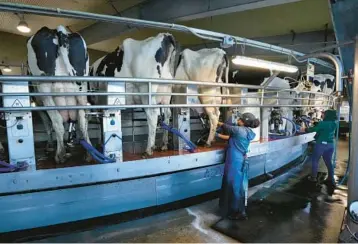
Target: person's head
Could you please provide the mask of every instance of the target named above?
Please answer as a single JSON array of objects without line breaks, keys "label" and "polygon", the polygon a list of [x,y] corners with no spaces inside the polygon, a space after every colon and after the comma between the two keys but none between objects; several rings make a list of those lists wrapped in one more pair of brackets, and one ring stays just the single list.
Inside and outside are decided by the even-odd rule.
[{"label": "person's head", "polygon": [[239,126],[243,126],[252,128],[256,128],[260,125],[260,121],[251,113],[244,113],[242,114],[241,114],[237,121],[237,123]]},{"label": "person's head", "polygon": [[322,119],[325,121],[336,121],[338,119],[337,112],[336,110],[330,109],[325,111],[324,111],[322,115]]}]

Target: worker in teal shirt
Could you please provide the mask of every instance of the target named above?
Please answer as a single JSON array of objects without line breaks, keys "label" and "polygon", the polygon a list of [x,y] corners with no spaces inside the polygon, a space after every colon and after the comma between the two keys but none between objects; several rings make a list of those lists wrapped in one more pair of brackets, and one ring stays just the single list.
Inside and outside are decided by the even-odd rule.
[{"label": "worker in teal shirt", "polygon": [[316,126],[308,128],[302,128],[302,131],[309,132],[316,132],[316,144],[312,156],[312,170],[311,175],[309,179],[314,182],[317,182],[317,176],[318,170],[319,160],[322,156],[328,171],[328,177],[324,184],[327,185],[328,194],[333,195],[334,190],[336,186],[334,178],[334,171],[332,163],[332,158],[334,150],[335,138],[335,134],[337,127],[337,119],[338,119],[336,110],[326,110],[323,115],[323,121],[318,122]]},{"label": "worker in teal shirt", "polygon": [[251,128],[256,128],[260,125],[260,121],[251,113],[244,113],[237,119],[237,125],[230,125],[219,122],[218,124],[228,135],[216,133],[216,136],[224,140],[228,140],[229,142],[226,150],[226,154],[224,172],[221,192],[220,197],[220,203],[219,203],[223,217],[229,217],[229,219],[247,219],[246,210],[246,200],[248,184],[248,169],[247,154],[249,145],[256,135]]}]

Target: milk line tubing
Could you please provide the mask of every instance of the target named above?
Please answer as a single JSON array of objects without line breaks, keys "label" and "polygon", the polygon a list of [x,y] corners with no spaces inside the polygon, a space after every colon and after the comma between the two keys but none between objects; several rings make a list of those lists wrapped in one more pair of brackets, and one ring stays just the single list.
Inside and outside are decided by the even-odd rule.
[{"label": "milk line tubing", "polygon": [[[49,8],[30,5],[13,3],[5,3],[3,1],[0,5],[0,11],[32,14],[50,16],[72,18],[88,20],[95,20],[105,22],[130,24],[135,26],[155,28],[178,31],[194,35],[202,39],[211,40],[220,42],[230,35],[211,31],[194,28],[172,23],[168,23],[151,21],[110,15],[106,15],[93,13],[55,8]],[[230,36],[235,39],[236,44],[248,46],[291,56],[295,58],[305,56],[305,54],[299,52],[273,45],[241,37]],[[335,69],[332,65],[324,61],[315,58],[311,58],[310,62],[316,63],[331,69]]]},{"label": "milk line tubing", "polygon": [[[140,106],[143,108],[154,108],[177,107],[261,107],[275,107],[279,106],[284,107],[312,107],[312,105],[288,105],[280,104],[279,100],[291,99],[290,100],[296,99],[295,97],[287,98],[280,98],[278,94],[281,92],[293,92],[297,94],[295,89],[284,89],[276,87],[268,87],[249,85],[208,82],[176,80],[154,79],[132,78],[93,77],[53,76],[0,76],[0,83],[6,84],[11,82],[12,86],[18,82],[28,81],[45,82],[59,81],[70,82],[78,81],[99,82],[122,82],[144,83],[149,85],[149,92],[143,93],[115,93],[119,96],[138,95],[149,96],[149,103]],[[152,104],[152,96],[165,95],[171,96],[179,94],[182,96],[213,96],[211,95],[196,93],[161,93],[157,94],[150,89],[153,84],[169,84],[192,85],[218,87],[230,87],[243,88],[262,89],[262,94],[267,93],[276,93],[276,96],[272,97],[266,97],[259,94],[257,96],[247,95],[224,95],[222,94],[214,96],[221,97],[230,97],[253,98],[257,98],[260,102],[257,104]],[[139,105],[132,105],[118,104],[116,105],[89,105],[57,106],[25,107],[8,107],[0,108],[0,111],[6,112],[11,111],[61,110],[96,109],[118,109],[135,108]],[[0,93],[0,96],[15,96],[19,94],[26,96],[65,96],[67,93],[25,93]],[[315,94],[326,98],[325,103],[318,106],[322,107],[332,107],[334,98],[330,100],[331,96],[323,93],[306,91],[302,91],[302,93]],[[95,95],[98,93],[88,92],[73,92],[72,96],[91,95]],[[276,104],[263,104],[263,99],[276,99]],[[102,92],[101,94],[110,96],[112,93]],[[297,100],[311,100],[309,98],[297,98]]]}]

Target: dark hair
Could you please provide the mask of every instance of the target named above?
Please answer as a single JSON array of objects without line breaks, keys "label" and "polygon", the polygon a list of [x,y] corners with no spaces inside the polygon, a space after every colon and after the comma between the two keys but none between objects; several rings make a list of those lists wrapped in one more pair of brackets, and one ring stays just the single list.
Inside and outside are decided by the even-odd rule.
[{"label": "dark hair", "polygon": [[260,126],[260,122],[259,119],[255,119],[253,120],[248,121],[244,124],[246,127],[255,128],[256,128]]}]

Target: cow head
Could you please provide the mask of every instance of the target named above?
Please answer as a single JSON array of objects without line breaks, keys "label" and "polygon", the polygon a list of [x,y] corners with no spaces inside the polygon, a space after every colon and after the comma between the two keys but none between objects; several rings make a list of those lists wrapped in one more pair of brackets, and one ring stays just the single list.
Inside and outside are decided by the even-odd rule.
[{"label": "cow head", "polygon": [[315,75],[313,79],[313,82],[311,87],[311,91],[316,92],[323,92],[323,91],[325,84],[325,77],[321,75]]},{"label": "cow head", "polygon": [[324,93],[329,94],[329,95],[332,94],[335,89],[335,77],[332,75],[326,74],[325,77],[325,82]]}]

